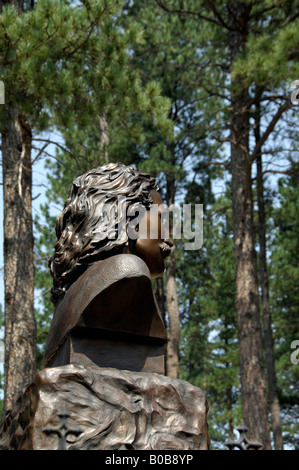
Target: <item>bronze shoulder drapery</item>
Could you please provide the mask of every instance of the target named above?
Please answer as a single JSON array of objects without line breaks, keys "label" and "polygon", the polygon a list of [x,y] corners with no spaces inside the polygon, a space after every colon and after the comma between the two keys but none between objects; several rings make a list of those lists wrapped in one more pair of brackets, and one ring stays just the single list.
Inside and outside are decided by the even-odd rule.
[{"label": "bronze shoulder drapery", "polygon": [[121,254],[96,263],[89,268],[69,289],[63,299],[56,308],[49,333],[42,367],[51,366],[58,350],[66,340],[70,332],[75,332],[84,337],[92,331],[97,333],[102,338],[120,338],[139,343],[149,341],[162,344],[166,343],[166,331],[152,289],[150,272],[143,260],[135,255]]}]

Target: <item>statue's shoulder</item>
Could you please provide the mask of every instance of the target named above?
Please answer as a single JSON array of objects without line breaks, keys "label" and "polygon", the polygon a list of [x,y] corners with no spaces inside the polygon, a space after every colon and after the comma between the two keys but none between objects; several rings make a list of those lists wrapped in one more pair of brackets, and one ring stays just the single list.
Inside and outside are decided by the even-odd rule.
[{"label": "statue's shoulder", "polygon": [[66,295],[65,301],[69,303],[68,297],[72,299],[75,297],[81,304],[81,297],[85,304],[88,298],[90,302],[94,296],[99,294],[112,285],[124,279],[137,278],[143,278],[144,276],[151,279],[150,272],[145,262],[137,256],[130,254],[121,254],[110,257],[105,260],[99,261],[93,264],[70,288]]},{"label": "statue's shoulder", "polygon": [[99,261],[95,263],[84,272],[69,288],[63,299],[56,308],[49,333],[45,356],[55,349],[63,340],[68,332],[73,328],[82,323],[82,314],[94,306],[95,301],[98,305],[103,301],[102,311],[107,303],[108,298],[110,303],[119,299],[124,304],[129,293],[132,297],[137,292],[146,291],[149,297],[153,297],[150,272],[145,262],[140,258],[134,255],[128,254],[121,254],[112,256],[104,260]]},{"label": "statue's shoulder", "polygon": [[58,306],[58,310],[64,310],[65,308],[70,311],[82,312],[93,299],[110,287],[124,279],[144,279],[144,277],[151,279],[150,272],[145,262],[137,256],[130,254],[119,254],[97,262],[87,269],[69,289],[60,305]]},{"label": "statue's shoulder", "polygon": [[138,256],[131,254],[121,254],[110,257],[105,260],[97,262],[93,265],[81,276],[82,280],[89,279],[93,281],[95,277],[99,278],[105,284],[110,282],[112,283],[122,278],[127,277],[146,276],[150,278],[150,272],[145,262]]}]

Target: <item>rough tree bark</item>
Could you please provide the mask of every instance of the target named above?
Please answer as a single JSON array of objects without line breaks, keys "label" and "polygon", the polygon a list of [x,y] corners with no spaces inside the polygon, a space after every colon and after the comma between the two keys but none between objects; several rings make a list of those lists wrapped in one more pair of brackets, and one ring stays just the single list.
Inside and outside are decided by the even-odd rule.
[{"label": "rough tree bark", "polygon": [[[174,255],[167,259],[166,266],[166,302],[169,328],[168,331],[167,359],[166,368],[166,372],[169,377],[175,378],[179,378],[179,352],[180,330],[180,319],[178,301],[176,279],[176,260]],[[174,204],[175,192],[175,177],[172,175],[167,178],[167,195],[166,197],[168,208]],[[170,232],[172,231],[171,220],[170,221]]]},{"label": "rough tree bark", "polygon": [[32,192],[31,143],[32,138],[29,124],[18,112],[15,108],[7,105],[5,109],[6,117],[2,130],[2,155],[3,177],[4,213],[4,275],[5,297],[5,364],[4,368],[5,376],[4,405],[5,409],[10,408],[24,387],[34,378],[36,371],[36,329],[34,313],[34,271],[32,214],[31,210]]},{"label": "rough tree bark", "polygon": [[[236,87],[231,95],[231,156],[232,192],[234,246],[236,275],[236,307],[238,331],[240,375],[242,398],[243,417],[251,435],[260,441],[266,450],[271,448],[270,436],[267,409],[267,397],[263,363],[263,351],[259,304],[257,269],[254,239],[253,208],[251,180],[251,164],[249,160],[249,114],[248,105],[249,99],[248,90],[243,88],[241,83],[235,83]],[[234,13],[232,21],[238,21],[237,25],[233,25],[230,42],[230,49],[232,61],[244,46],[248,32],[248,20],[246,21],[248,5],[241,2],[235,2],[232,6]],[[239,25],[243,25],[241,31]]]},{"label": "rough tree bark", "polygon": [[[259,152],[256,159],[257,175],[257,189],[258,211],[258,224],[259,246],[259,262],[260,282],[262,302],[263,320],[265,355],[268,380],[268,389],[271,413],[271,420],[274,444],[275,450],[283,450],[283,443],[281,422],[280,415],[280,407],[275,367],[274,350],[274,344],[272,330],[272,320],[269,296],[269,288],[267,264],[266,251],[266,223],[263,179],[262,158],[261,152]],[[255,138],[257,144],[260,139],[260,112],[258,108],[256,115],[255,122]]]},{"label": "rough tree bark", "polygon": [[176,280],[176,259],[173,257],[168,260],[166,270],[166,298],[169,328],[168,335],[167,358],[167,364],[166,371],[168,376],[174,378],[178,378],[179,374],[179,350],[180,328],[180,321],[178,304]]}]

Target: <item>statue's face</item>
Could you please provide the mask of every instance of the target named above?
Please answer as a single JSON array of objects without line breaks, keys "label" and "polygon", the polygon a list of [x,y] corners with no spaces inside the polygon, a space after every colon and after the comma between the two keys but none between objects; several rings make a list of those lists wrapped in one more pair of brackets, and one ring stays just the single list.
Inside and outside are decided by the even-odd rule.
[{"label": "statue's face", "polygon": [[[143,230],[143,238],[138,238],[135,245],[135,254],[145,261],[150,271],[152,277],[156,277],[162,274],[164,270],[164,259],[170,255],[174,243],[169,236],[169,234],[162,222],[163,212],[163,203],[159,193],[153,190],[150,193],[153,200],[153,204],[158,204],[160,213],[156,214],[150,211],[147,211],[141,223],[145,230]],[[154,233],[158,234],[154,238],[150,235]]]}]

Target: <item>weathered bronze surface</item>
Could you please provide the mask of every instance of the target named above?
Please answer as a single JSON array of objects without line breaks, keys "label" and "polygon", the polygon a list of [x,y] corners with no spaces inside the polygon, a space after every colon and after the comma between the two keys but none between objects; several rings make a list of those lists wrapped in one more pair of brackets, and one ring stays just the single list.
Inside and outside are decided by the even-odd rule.
[{"label": "weathered bronze surface", "polygon": [[[149,210],[152,204],[163,205],[155,180],[148,175],[121,164],[107,164],[83,175],[74,181],[71,193],[61,214],[57,219],[56,233],[58,239],[53,256],[50,261],[50,268],[54,280],[53,297],[56,307],[47,343],[42,367],[52,367],[71,363],[76,364],[92,364],[100,366],[136,371],[154,372],[164,374],[164,351],[167,338],[166,331],[152,289],[151,278],[161,274],[164,268],[164,258],[171,253],[173,243],[161,222],[161,215],[154,220]],[[132,220],[133,208],[140,204],[146,209],[144,215],[147,229],[146,238],[130,239],[128,227]],[[155,225],[157,237],[151,238],[150,232]],[[109,235],[114,229],[116,232],[114,241]],[[123,225],[119,219],[121,212]]]},{"label": "weathered bronze surface", "polygon": [[[122,371],[94,366],[69,365],[60,367],[47,368],[38,373],[34,381],[20,398],[15,407],[0,424],[0,440],[4,450],[57,450],[59,445],[68,450],[181,450],[207,450],[209,446],[207,419],[208,406],[204,392],[187,382],[151,373]],[[58,416],[64,408],[63,420]]]},{"label": "weathered bronze surface", "polygon": [[43,367],[50,367],[69,363],[84,364],[95,364],[99,366],[131,370],[164,373],[164,347],[167,338],[165,328],[156,303],[152,289],[150,273],[144,261],[134,255],[125,254],[114,256],[103,261],[97,262],[84,273],[70,288],[62,301],[56,309],[48,339]]}]

